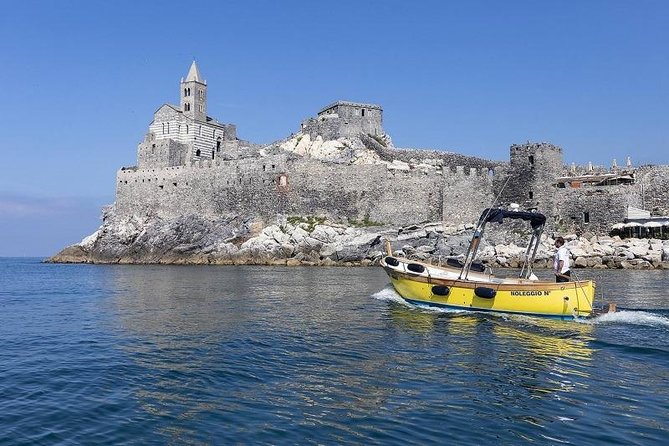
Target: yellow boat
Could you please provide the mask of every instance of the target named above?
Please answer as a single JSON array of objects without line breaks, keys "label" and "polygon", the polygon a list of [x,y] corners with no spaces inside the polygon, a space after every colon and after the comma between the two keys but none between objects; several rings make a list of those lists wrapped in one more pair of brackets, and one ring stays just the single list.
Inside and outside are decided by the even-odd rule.
[{"label": "yellow boat", "polygon": [[[509,313],[568,319],[592,316],[596,285],[593,280],[574,281],[559,283],[537,280],[532,271],[532,267],[546,219],[541,213],[489,208],[485,210],[480,218],[463,262],[450,258],[445,265],[434,265],[404,258],[392,257],[391,253],[381,261],[381,265],[389,276],[394,289],[408,302],[446,308]],[[474,261],[487,222],[502,222],[504,218],[527,220],[532,228],[532,236],[525,253],[524,261],[519,277],[501,278],[494,275],[490,269]]]}]

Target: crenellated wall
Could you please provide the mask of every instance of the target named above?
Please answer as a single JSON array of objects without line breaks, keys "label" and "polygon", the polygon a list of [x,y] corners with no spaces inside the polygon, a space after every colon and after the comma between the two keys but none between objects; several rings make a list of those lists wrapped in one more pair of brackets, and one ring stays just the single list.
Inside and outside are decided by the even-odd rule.
[{"label": "crenellated wall", "polygon": [[185,166],[146,169],[134,168],[120,170],[117,175],[116,209],[119,214],[150,215],[168,218],[191,213],[212,216],[231,213],[271,220],[278,214],[291,215],[322,215],[338,221],[366,221],[387,224],[410,224],[444,219],[451,224],[467,223],[477,218],[481,208],[489,205],[493,182],[490,170],[459,167],[453,169],[399,170],[390,169],[384,164],[343,165],[318,161],[306,158],[278,155],[234,160],[197,161]]}]

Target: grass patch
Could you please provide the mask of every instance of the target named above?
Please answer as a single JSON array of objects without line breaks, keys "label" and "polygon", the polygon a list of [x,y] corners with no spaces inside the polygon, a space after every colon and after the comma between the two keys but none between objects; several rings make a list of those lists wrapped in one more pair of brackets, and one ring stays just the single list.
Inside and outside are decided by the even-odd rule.
[{"label": "grass patch", "polygon": [[367,217],[363,218],[365,219],[359,221],[357,220],[349,219],[348,221],[351,226],[358,227],[368,227],[381,226],[385,225],[381,222],[379,222],[371,220]]},{"label": "grass patch", "polygon": [[387,147],[387,145],[384,139],[381,137],[377,135],[368,134],[369,138],[370,137],[376,141],[384,147]]},{"label": "grass patch", "polygon": [[326,221],[326,217],[304,216],[290,216],[286,218],[288,223],[294,226],[304,223],[308,225],[307,232],[313,232],[316,225],[322,224]]}]

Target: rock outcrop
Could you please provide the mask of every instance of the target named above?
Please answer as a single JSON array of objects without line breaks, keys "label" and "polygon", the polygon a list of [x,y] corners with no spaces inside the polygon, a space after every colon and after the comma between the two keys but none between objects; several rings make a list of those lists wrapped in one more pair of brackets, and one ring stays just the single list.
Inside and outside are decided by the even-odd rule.
[{"label": "rock outcrop", "polygon": [[[450,226],[435,223],[399,228],[384,226],[365,227],[363,222],[359,226],[331,223],[317,217],[288,217],[266,226],[261,222],[244,220],[238,216],[230,215],[212,220],[193,215],[166,220],[157,217],[135,218],[117,217],[110,208],[105,213],[102,227],[77,244],[68,247],[47,261],[69,263],[123,263],[208,264],[315,265],[375,265],[385,254],[385,239],[390,241],[394,255],[430,262],[438,263],[450,257],[462,257],[466,251],[473,225]],[[566,235],[566,246],[571,251],[573,268],[669,268],[669,240],[647,239],[625,239],[605,237]],[[516,232],[502,232],[491,228],[479,249],[479,259],[492,267],[519,267],[525,251],[523,234]],[[550,236],[543,235],[534,267],[551,267],[554,241]]]}]

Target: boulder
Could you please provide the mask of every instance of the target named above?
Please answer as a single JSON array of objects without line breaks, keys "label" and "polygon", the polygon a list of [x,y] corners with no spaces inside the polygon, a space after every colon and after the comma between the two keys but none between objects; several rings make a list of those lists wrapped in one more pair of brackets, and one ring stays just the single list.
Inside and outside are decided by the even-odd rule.
[{"label": "boulder", "polygon": [[630,246],[629,251],[635,255],[633,256],[640,258],[648,254],[648,249],[649,245],[647,243],[645,244],[641,244]]},{"label": "boulder", "polygon": [[435,251],[435,247],[431,245],[421,245],[416,248],[416,252],[425,254],[427,253],[431,253]]},{"label": "boulder", "polygon": [[588,266],[588,262],[586,258],[584,257],[578,257],[573,263],[575,267],[583,268]]},{"label": "boulder", "polygon": [[339,235],[335,229],[329,226],[321,225],[316,225],[314,229],[309,236],[320,241],[323,243],[329,243],[334,242],[338,235]]},{"label": "boulder", "polygon": [[602,258],[600,257],[594,256],[596,257],[590,257],[586,259],[587,265],[587,267],[596,267],[600,265],[602,265]]},{"label": "boulder", "polygon": [[621,259],[625,259],[630,260],[635,258],[635,255],[629,250],[625,248],[620,247],[615,249],[615,256]]},{"label": "boulder", "polygon": [[615,248],[614,248],[608,244],[596,244],[592,246],[593,250],[593,254],[602,256],[607,255],[614,255],[615,253]]}]

